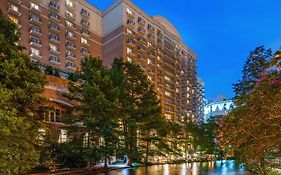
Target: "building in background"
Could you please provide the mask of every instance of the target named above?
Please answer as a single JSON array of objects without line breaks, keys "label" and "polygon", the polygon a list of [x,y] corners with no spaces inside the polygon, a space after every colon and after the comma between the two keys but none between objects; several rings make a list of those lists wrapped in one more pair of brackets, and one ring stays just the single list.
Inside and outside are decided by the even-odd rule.
[{"label": "building in background", "polygon": [[205,87],[204,87],[205,85],[202,79],[198,77],[197,78],[197,86],[196,91],[197,89],[196,97],[197,95],[196,101],[197,99],[197,121],[200,122],[204,121],[204,114],[205,98]]},{"label": "building in background", "polygon": [[[108,8],[104,11],[100,11],[92,5],[83,0],[1,0],[0,8],[10,19],[16,23],[21,34],[21,38],[19,44],[25,46],[27,53],[33,61],[39,62],[43,69],[47,64],[59,71],[61,76],[67,77],[69,72],[74,72],[80,68],[80,62],[82,58],[90,56],[101,58],[106,65],[110,66],[115,58],[124,58],[124,60],[138,64],[144,71],[156,90],[158,97],[161,99],[163,112],[167,119],[174,121],[184,121],[185,116],[196,118],[197,104],[196,100],[197,96],[196,61],[196,54],[184,44],[180,35],[172,24],[166,19],[160,16],[149,16],[129,0],[117,0]],[[66,101],[62,100],[58,102],[64,103]]]},{"label": "building in background", "polygon": [[213,117],[219,116],[223,116],[228,114],[235,106],[234,102],[232,100],[228,100],[224,97],[219,97],[215,100],[209,100],[205,106],[204,107],[204,120],[205,122],[209,119]]}]

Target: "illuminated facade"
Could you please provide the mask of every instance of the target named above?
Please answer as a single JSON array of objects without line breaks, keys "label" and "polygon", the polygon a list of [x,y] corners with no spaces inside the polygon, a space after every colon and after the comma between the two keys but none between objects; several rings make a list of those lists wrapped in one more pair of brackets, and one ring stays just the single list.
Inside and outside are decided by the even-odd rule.
[{"label": "illuminated facade", "polygon": [[[19,44],[25,46],[27,53],[33,61],[39,62],[42,66],[50,65],[59,71],[61,76],[66,76],[70,72],[74,72],[80,68],[80,62],[82,58],[90,56],[101,58],[106,65],[110,66],[115,58],[123,57],[125,61],[133,62],[137,64],[142,68],[153,85],[162,104],[163,113],[167,119],[174,121],[183,121],[186,115],[195,119],[197,114],[196,90],[197,86],[196,71],[196,54],[184,44],[181,37],[174,26],[166,19],[160,16],[149,16],[129,0],[118,0],[103,12],[99,10],[92,5],[83,0],[1,0],[0,8],[10,19],[16,23],[21,34],[21,38]],[[64,105],[64,99],[58,101]]]},{"label": "illuminated facade", "polygon": [[232,100],[228,100],[224,99],[225,100],[220,100],[213,102],[208,103],[204,108],[204,121],[206,121],[211,118],[216,116],[220,116],[227,115],[229,111],[231,111],[235,106],[234,102]]}]

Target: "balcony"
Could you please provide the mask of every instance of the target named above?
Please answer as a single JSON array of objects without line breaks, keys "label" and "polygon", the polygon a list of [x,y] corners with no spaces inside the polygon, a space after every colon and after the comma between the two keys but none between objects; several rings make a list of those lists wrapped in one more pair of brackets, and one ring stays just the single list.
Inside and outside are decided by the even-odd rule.
[{"label": "balcony", "polygon": [[155,42],[155,39],[154,35],[150,34],[149,33],[147,37],[149,41],[154,42]]},{"label": "balcony", "polygon": [[135,54],[131,51],[132,52],[127,52],[127,56],[131,57],[135,57]]},{"label": "balcony", "polygon": [[90,17],[90,13],[85,10],[86,9],[81,9],[81,15],[84,17],[89,18]]},{"label": "balcony", "polygon": [[61,63],[56,60],[49,58],[49,62],[54,65],[59,65]]},{"label": "balcony", "polygon": [[158,31],[157,34],[158,38],[163,39],[163,33]]},{"label": "balcony", "polygon": [[74,40],[77,38],[73,35],[75,34],[70,34],[67,32],[66,31],[66,35],[65,35],[67,39]]},{"label": "balcony", "polygon": [[146,52],[145,48],[142,46],[138,46],[138,51],[143,54],[147,53]]},{"label": "balcony", "polygon": [[34,59],[41,59],[42,57],[42,56],[37,54],[31,53],[30,52],[30,57]]},{"label": "balcony", "polygon": [[141,35],[145,35],[145,29],[141,28],[143,27],[138,27],[138,33]]},{"label": "balcony", "polygon": [[142,26],[146,25],[145,24],[145,21],[141,18],[139,16],[138,20],[138,24]]},{"label": "balcony", "polygon": [[29,19],[29,20],[31,23],[40,25],[42,22],[41,23],[41,18],[39,17],[31,16]]},{"label": "balcony", "polygon": [[134,41],[133,43],[133,39],[129,39],[131,38],[127,39],[127,46],[130,46],[128,47],[134,48],[135,46]]},{"label": "balcony", "polygon": [[40,30],[36,30],[31,28],[29,32],[30,32],[30,34],[37,36],[41,36],[42,34]]},{"label": "balcony", "polygon": [[31,2],[30,11],[34,13],[40,14],[41,12],[39,5],[37,5]]},{"label": "balcony", "polygon": [[55,43],[55,44],[59,44],[60,42],[60,41],[58,37],[55,37],[49,36],[49,41]]},{"label": "balcony", "polygon": [[81,22],[80,22],[82,26],[87,27],[89,27],[90,23],[88,20],[82,19],[81,18]]},{"label": "balcony", "polygon": [[57,13],[49,12],[48,16],[51,20],[52,19],[56,21],[60,21],[60,19],[59,15],[55,14]]},{"label": "balcony", "polygon": [[76,20],[75,19],[75,15],[73,13],[65,12],[65,14],[66,18],[72,21]]},{"label": "balcony", "polygon": [[135,17],[135,12],[129,11],[127,11],[126,14],[129,19],[134,19]]},{"label": "balcony", "polygon": [[60,33],[59,27],[55,25],[49,25],[49,30],[55,33]]},{"label": "balcony", "polygon": [[131,29],[132,30],[134,30],[135,26],[135,22],[131,21],[133,20],[128,20],[127,23],[127,27]]},{"label": "balcony", "polygon": [[49,2],[49,6],[48,4],[50,10],[52,10],[56,12],[58,12],[60,9],[59,5],[55,3],[51,2]]},{"label": "balcony", "polygon": [[90,35],[90,32],[86,29],[81,29],[81,34],[87,37],[91,36]]},{"label": "balcony", "polygon": [[138,54],[138,58],[144,60],[145,60],[145,58],[142,54]]},{"label": "balcony", "polygon": [[138,43],[139,43],[143,45],[146,45],[147,44],[144,38],[140,37],[137,39]]},{"label": "balcony", "polygon": [[19,8],[13,5],[10,5],[8,9],[8,12],[13,15],[18,17],[22,14],[19,12]]},{"label": "balcony", "polygon": [[81,54],[87,57],[91,55],[90,54],[89,50],[85,48],[81,48]]},{"label": "balcony", "polygon": [[30,45],[35,47],[40,48],[42,47],[42,44],[40,42],[30,41]]},{"label": "balcony", "polygon": [[77,69],[75,64],[73,63],[69,63],[68,61],[65,65],[67,69],[71,70],[72,71],[76,71]]},{"label": "balcony", "polygon": [[66,53],[66,55],[65,55],[67,59],[72,60],[76,60],[76,56],[75,55],[70,53]]},{"label": "balcony", "polygon": [[21,4],[21,0],[10,0],[10,2],[14,2],[12,3],[19,5]]},{"label": "balcony", "polygon": [[54,54],[59,55],[61,53],[57,50],[56,50],[49,48],[49,52],[53,53]]},{"label": "balcony", "polygon": [[66,48],[70,50],[76,50],[76,48],[74,44],[72,43],[66,43]]},{"label": "balcony", "polygon": [[149,24],[148,27],[148,31],[152,33],[154,33],[155,29],[154,30],[154,26]]},{"label": "balcony", "polygon": [[155,57],[155,53],[151,52],[149,52],[148,55],[150,58],[154,58]]}]

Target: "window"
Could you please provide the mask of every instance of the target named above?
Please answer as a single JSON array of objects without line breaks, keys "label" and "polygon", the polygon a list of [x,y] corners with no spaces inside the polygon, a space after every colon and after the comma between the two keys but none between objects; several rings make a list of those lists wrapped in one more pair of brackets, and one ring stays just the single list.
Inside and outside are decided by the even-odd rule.
[{"label": "window", "polygon": [[81,37],[81,43],[84,44],[88,44],[88,40],[84,38]]},{"label": "window", "polygon": [[65,12],[66,16],[73,17],[74,17],[74,14],[73,13],[66,10],[66,14]]},{"label": "window", "polygon": [[147,76],[147,78],[151,81],[152,81],[152,77],[151,76]]},{"label": "window", "polygon": [[10,21],[14,23],[15,24],[19,24],[19,20],[17,18],[10,16],[9,17]]},{"label": "window", "polygon": [[31,44],[32,43],[39,44],[40,46],[40,40],[38,38],[31,36],[30,39]]},{"label": "window", "polygon": [[50,21],[49,26],[49,28],[56,29],[54,30],[59,30],[58,24],[57,26],[55,23],[51,23]]},{"label": "window", "polygon": [[74,43],[70,41],[66,41],[66,46],[71,47],[75,47]]},{"label": "window", "polygon": [[133,11],[128,8],[127,9],[127,14],[133,15]]},{"label": "window", "polygon": [[50,55],[49,57],[49,61],[55,62],[59,63],[59,57],[54,55]]},{"label": "window", "polygon": [[74,7],[74,5],[72,1],[70,0],[66,0],[66,5],[70,7]]},{"label": "window", "polygon": [[165,90],[165,95],[170,96],[171,96],[171,93],[166,91]]},{"label": "window", "polygon": [[49,44],[49,48],[50,50],[58,52],[59,51],[58,46],[53,44]]},{"label": "window", "polygon": [[49,34],[49,39],[51,39],[59,41],[59,37],[56,35],[52,33]]},{"label": "window", "polygon": [[81,19],[81,24],[83,25],[87,25],[88,26],[90,24],[88,20],[84,19]]},{"label": "window", "polygon": [[34,48],[30,48],[30,52],[31,56],[36,55],[36,56],[40,56],[41,55],[39,50]]},{"label": "window", "polygon": [[88,49],[87,48],[83,48],[82,46],[81,51],[81,53],[85,53],[88,54],[90,53]]},{"label": "window", "polygon": [[147,59],[147,62],[148,64],[152,64],[152,61],[149,59]]},{"label": "window", "polygon": [[41,31],[39,27],[38,26],[30,25],[30,31],[35,31],[33,32],[41,33]]},{"label": "window", "polygon": [[66,52],[66,56],[75,57],[73,52],[67,50]]},{"label": "window", "polygon": [[83,29],[83,27],[81,30],[81,34],[84,34],[89,35],[90,33],[87,29]]},{"label": "window", "polygon": [[34,20],[40,22],[41,22],[41,20],[40,16],[34,14],[30,14],[30,20]]},{"label": "window", "polygon": [[66,36],[73,38],[74,38],[74,33],[69,31],[66,31]]},{"label": "window", "polygon": [[127,48],[127,53],[133,53],[131,48]]},{"label": "window", "polygon": [[49,7],[56,8],[54,9],[59,9],[60,8],[58,4],[54,2],[51,1],[49,4]]},{"label": "window", "polygon": [[16,6],[12,4],[10,5],[10,9],[14,11],[19,12],[19,8]]},{"label": "window", "polygon": [[127,29],[127,34],[132,34],[132,31],[129,29]]},{"label": "window", "polygon": [[30,8],[31,8],[35,9],[39,11],[40,10],[38,5],[33,3],[34,2],[30,2]]},{"label": "window", "polygon": [[147,42],[147,46],[150,47],[153,45],[149,42]]},{"label": "window", "polygon": [[75,68],[76,66],[73,62],[67,61],[66,63],[66,67],[71,67]]},{"label": "window", "polygon": [[127,56],[127,61],[131,63],[132,63],[132,59],[128,57]]},{"label": "window", "polygon": [[90,13],[88,12],[86,11],[88,10],[82,9],[81,10],[81,14],[83,15],[90,16]]},{"label": "window", "polygon": [[71,21],[66,20],[66,25],[74,28],[74,26],[75,28],[74,23],[70,22]]},{"label": "window", "polygon": [[55,14],[57,13],[49,12],[48,16],[50,17],[48,18],[52,18],[58,20],[60,19],[59,15]]}]

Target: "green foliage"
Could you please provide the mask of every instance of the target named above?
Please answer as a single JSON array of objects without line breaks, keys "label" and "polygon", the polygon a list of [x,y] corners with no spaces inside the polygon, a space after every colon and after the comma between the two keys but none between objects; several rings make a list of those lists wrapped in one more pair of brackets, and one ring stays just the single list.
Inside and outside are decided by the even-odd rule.
[{"label": "green foliage", "polygon": [[[280,133],[281,119],[280,113],[281,109],[281,74],[280,70],[272,69],[265,69],[264,64],[260,64],[259,60],[263,58],[263,52],[256,55],[262,57],[255,62],[246,62],[246,70],[243,71],[243,76],[252,77],[252,85],[248,86],[247,80],[244,79],[239,87],[239,91],[235,92],[248,92],[245,94],[236,94],[238,98],[237,108],[231,111],[225,120],[221,130],[222,135],[221,140],[222,147],[231,148],[230,153],[234,154],[238,161],[245,163],[248,168],[255,172],[262,174],[266,174],[266,167],[270,165],[270,159],[281,156],[281,137]],[[264,70],[259,72],[254,70]],[[250,71],[247,69],[251,67]],[[271,63],[271,60],[267,61]]]},{"label": "green foliage", "polygon": [[48,65],[46,66],[44,71],[46,75],[52,75],[58,77],[60,77],[59,70],[58,69],[53,67],[53,66]]},{"label": "green foliage", "polygon": [[0,171],[9,174],[22,174],[39,164],[39,153],[37,149],[39,142],[38,138],[40,137],[39,129],[39,125],[33,118],[39,105],[44,99],[39,95],[43,90],[43,86],[45,82],[44,76],[40,71],[36,64],[32,63],[28,57],[22,53],[22,49],[14,43],[18,42],[19,36],[15,31],[15,25],[0,14],[0,93],[0,150]]}]

